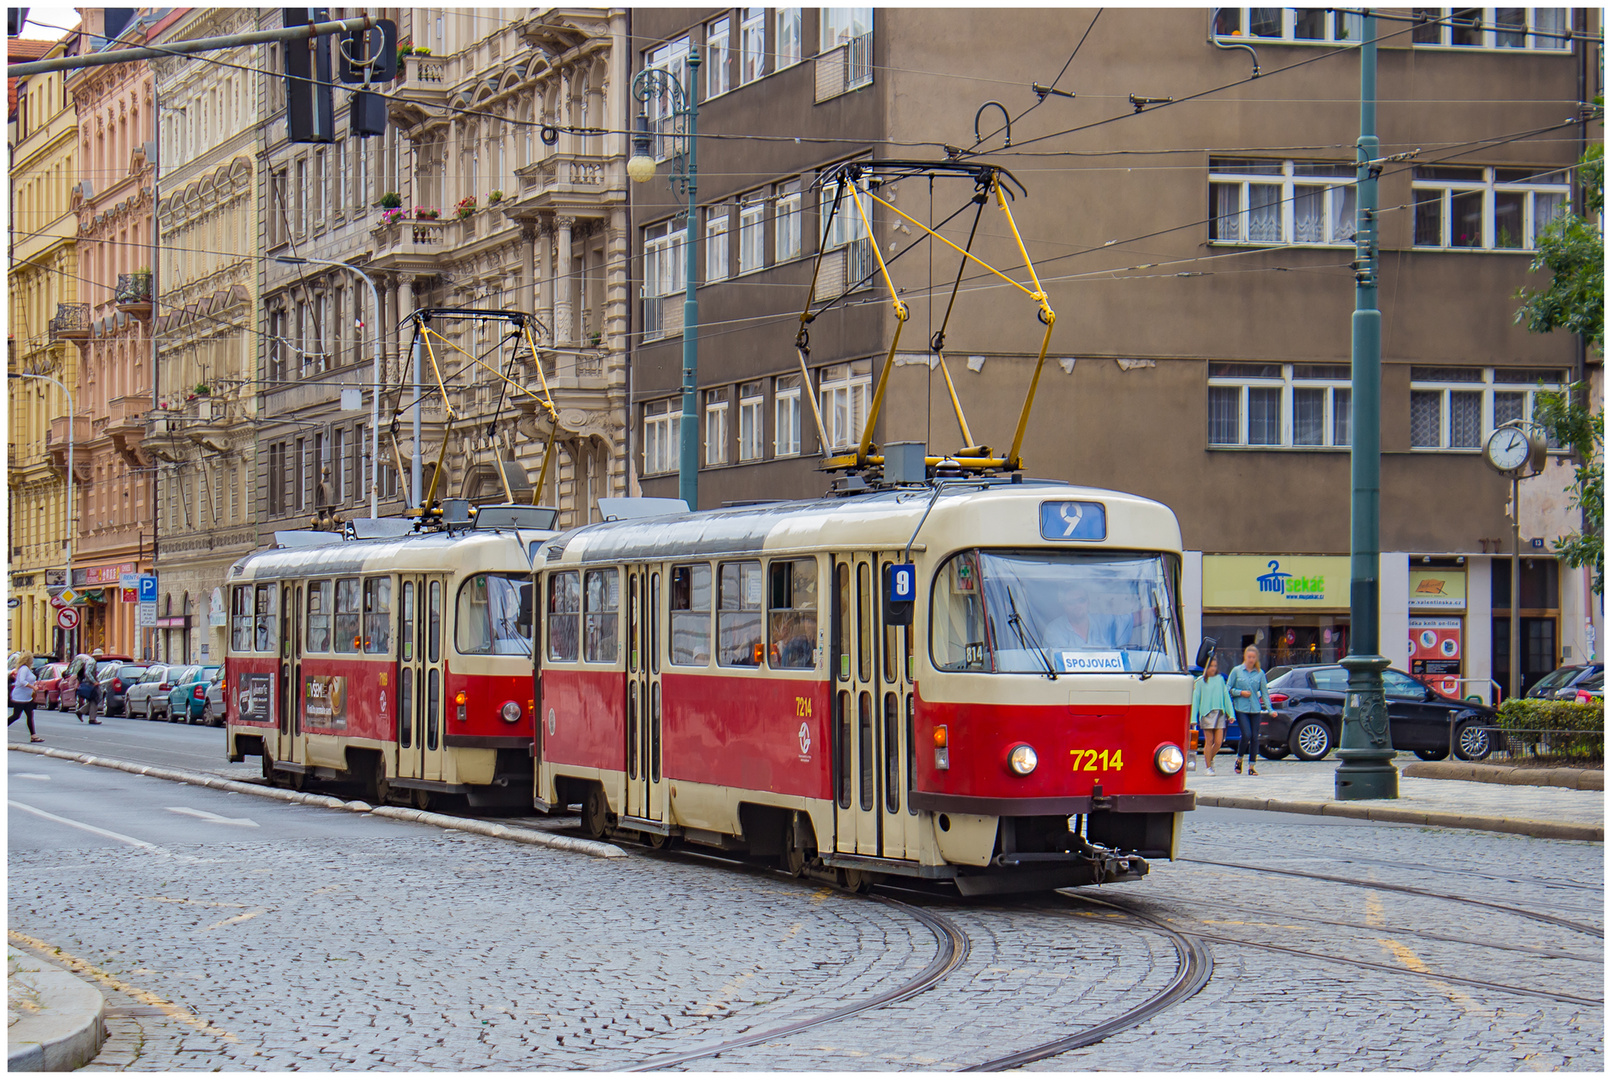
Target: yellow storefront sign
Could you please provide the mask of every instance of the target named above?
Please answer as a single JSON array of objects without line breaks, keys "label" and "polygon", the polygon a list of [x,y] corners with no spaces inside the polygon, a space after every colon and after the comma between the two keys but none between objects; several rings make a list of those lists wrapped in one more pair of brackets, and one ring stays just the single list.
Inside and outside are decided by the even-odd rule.
[{"label": "yellow storefront sign", "polygon": [[1464,568],[1411,569],[1409,576],[1409,608],[1416,609],[1462,610],[1466,607],[1466,577]]},{"label": "yellow storefront sign", "polygon": [[1236,556],[1206,555],[1203,559],[1203,607],[1207,610],[1285,609],[1296,610],[1347,609],[1349,605],[1350,559],[1346,556]]}]

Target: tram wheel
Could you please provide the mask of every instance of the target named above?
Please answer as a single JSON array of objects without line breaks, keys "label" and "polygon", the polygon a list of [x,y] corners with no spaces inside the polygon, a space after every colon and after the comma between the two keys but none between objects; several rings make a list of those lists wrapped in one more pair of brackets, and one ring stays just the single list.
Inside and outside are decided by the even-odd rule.
[{"label": "tram wheel", "polygon": [[433,801],[433,793],[423,789],[414,789],[412,796],[412,800],[416,809],[423,811],[430,811]]},{"label": "tram wheel", "polygon": [[862,894],[867,893],[875,882],[876,876],[870,872],[852,869],[844,869],[841,874],[845,889],[855,893]]},{"label": "tram wheel", "polygon": [[271,753],[265,748],[261,755],[261,763],[262,777],[269,785],[274,786],[278,783],[274,768],[274,762]]},{"label": "tram wheel", "polygon": [[389,801],[391,793],[391,787],[387,773],[385,758],[377,757],[369,791],[370,801],[375,805],[384,805]]},{"label": "tram wheel", "polygon": [[[780,859],[780,868],[794,877],[802,877],[815,854],[814,846],[794,823],[791,822],[785,826]],[[810,832],[809,824],[804,832]]]},{"label": "tram wheel", "polygon": [[581,825],[586,835],[595,840],[603,838],[608,830],[609,820],[608,802],[601,786],[594,784],[588,788],[582,804]]}]

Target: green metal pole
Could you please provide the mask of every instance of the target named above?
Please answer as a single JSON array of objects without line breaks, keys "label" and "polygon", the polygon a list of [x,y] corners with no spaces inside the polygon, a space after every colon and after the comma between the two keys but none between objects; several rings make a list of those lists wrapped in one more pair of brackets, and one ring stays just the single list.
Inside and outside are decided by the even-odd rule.
[{"label": "green metal pole", "polygon": [[691,51],[685,97],[687,113],[685,175],[688,202],[684,244],[686,257],[686,281],[683,326],[683,396],[680,438],[679,495],[691,510],[698,510],[697,372],[698,307],[696,298],[697,76],[701,61],[697,49]]},{"label": "green metal pole", "polygon": [[1357,153],[1356,305],[1352,320],[1352,372],[1350,654],[1341,661],[1350,675],[1335,783],[1337,800],[1398,798],[1398,774],[1394,766],[1382,676],[1391,661],[1379,654],[1379,581],[1381,314],[1378,305],[1378,140],[1376,134],[1377,60],[1375,18],[1368,10],[1363,20],[1360,129]]}]

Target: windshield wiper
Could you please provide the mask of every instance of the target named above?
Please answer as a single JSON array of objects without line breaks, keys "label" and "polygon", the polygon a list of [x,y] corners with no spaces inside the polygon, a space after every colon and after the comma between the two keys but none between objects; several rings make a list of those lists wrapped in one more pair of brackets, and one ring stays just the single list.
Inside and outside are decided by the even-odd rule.
[{"label": "windshield wiper", "polygon": [[1022,618],[1017,609],[1011,586],[1004,586],[1011,612],[1008,622],[1014,629],[1022,645],[1035,651],[1047,667],[1048,678],[1056,682],[1057,671],[1050,657],[1038,643],[1031,640],[1025,629]]},{"label": "windshield wiper", "polygon": [[1139,676],[1139,680],[1146,680],[1152,676],[1151,669],[1154,657],[1164,646],[1164,635],[1165,617],[1158,600],[1157,589],[1150,587],[1150,593],[1155,620],[1153,634],[1148,644],[1148,656],[1143,669]]}]

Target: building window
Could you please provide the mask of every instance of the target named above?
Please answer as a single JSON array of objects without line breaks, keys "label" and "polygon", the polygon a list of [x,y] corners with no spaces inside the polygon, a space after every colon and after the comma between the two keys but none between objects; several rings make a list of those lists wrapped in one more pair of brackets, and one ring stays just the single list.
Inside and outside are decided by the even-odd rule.
[{"label": "building window", "polygon": [[774,430],[774,457],[797,456],[801,451],[801,378],[797,374],[777,377],[774,382],[775,425]]},{"label": "building window", "polygon": [[764,392],[762,382],[741,384],[739,392],[739,462],[760,460],[763,456]]},{"label": "building window", "polygon": [[1216,363],[1209,364],[1208,409],[1208,443],[1212,446],[1349,447],[1351,435],[1350,367],[1341,365]]},{"label": "building window", "polygon": [[1210,241],[1257,244],[1352,244],[1355,231],[1355,167],[1347,164],[1243,159],[1210,159]]},{"label": "building window", "polygon": [[1218,8],[1215,14],[1214,32],[1217,37],[1228,38],[1248,37],[1297,43],[1341,43],[1362,41],[1362,15],[1324,8]]},{"label": "building window", "polygon": [[859,442],[870,404],[871,394],[871,363],[867,359],[847,364],[834,365],[823,369],[820,384],[820,402],[825,432],[832,450],[850,449]]},{"label": "building window", "polygon": [[332,432],[331,456],[332,460],[331,489],[335,504],[344,504],[348,499],[347,482],[348,478],[346,453],[347,447],[346,430],[338,428]]},{"label": "building window", "polygon": [[728,422],[728,389],[724,387],[705,391],[704,421],[705,441],[704,464],[708,466],[723,465],[727,463]]},{"label": "building window", "polygon": [[1411,367],[1411,444],[1414,449],[1443,450],[1480,450],[1496,427],[1511,420],[1532,421],[1540,382],[1545,390],[1559,391],[1565,379],[1562,371],[1506,368]]},{"label": "building window", "polygon": [[765,267],[765,202],[759,195],[749,195],[741,200],[739,214],[739,273],[743,274]]},{"label": "building window", "polygon": [[775,10],[774,53],[773,71],[778,71],[800,62],[803,56],[802,47],[802,8],[781,8]]},{"label": "building window", "polygon": [[708,208],[706,224],[706,279],[707,283],[725,280],[729,275],[729,226],[730,216],[728,207],[723,205]]},{"label": "building window", "polygon": [[[649,120],[651,130],[657,133],[656,160],[664,160],[671,153],[671,140],[664,137],[672,128],[675,104],[670,86],[663,80],[657,80],[654,94],[645,102],[645,113]],[[664,71],[674,78],[678,86],[687,88],[692,85],[688,77],[688,62],[690,51],[690,38],[684,37],[649,50],[645,59],[645,68]]]},{"label": "building window", "polygon": [[730,18],[723,17],[708,24],[706,36],[707,64],[706,98],[714,98],[731,90],[730,71],[731,47],[730,42]]},{"label": "building window", "polygon": [[1416,24],[1411,37],[1412,45],[1505,49],[1566,50],[1571,46],[1566,8],[1460,9],[1432,9],[1412,8]]},{"label": "building window", "polygon": [[741,28],[740,86],[760,79],[764,72],[765,44],[765,8],[756,7],[743,9]]},{"label": "building window", "polygon": [[1413,170],[1414,244],[1419,247],[1533,250],[1538,235],[1552,218],[1567,210],[1570,190],[1566,172],[1533,169],[1445,166],[1418,166]]},{"label": "building window", "polygon": [[678,468],[680,440],[681,406],[677,399],[668,399],[647,404],[644,411],[644,470],[646,475],[673,471]]},{"label": "building window", "polygon": [[682,248],[686,232],[681,224],[668,221],[645,229],[644,336],[647,341],[680,334],[682,330],[682,304],[675,297],[685,289],[685,258]]},{"label": "building window", "polygon": [[802,253],[801,236],[801,185],[798,179],[779,185],[774,218],[775,248],[775,263],[782,263],[799,257]]}]

